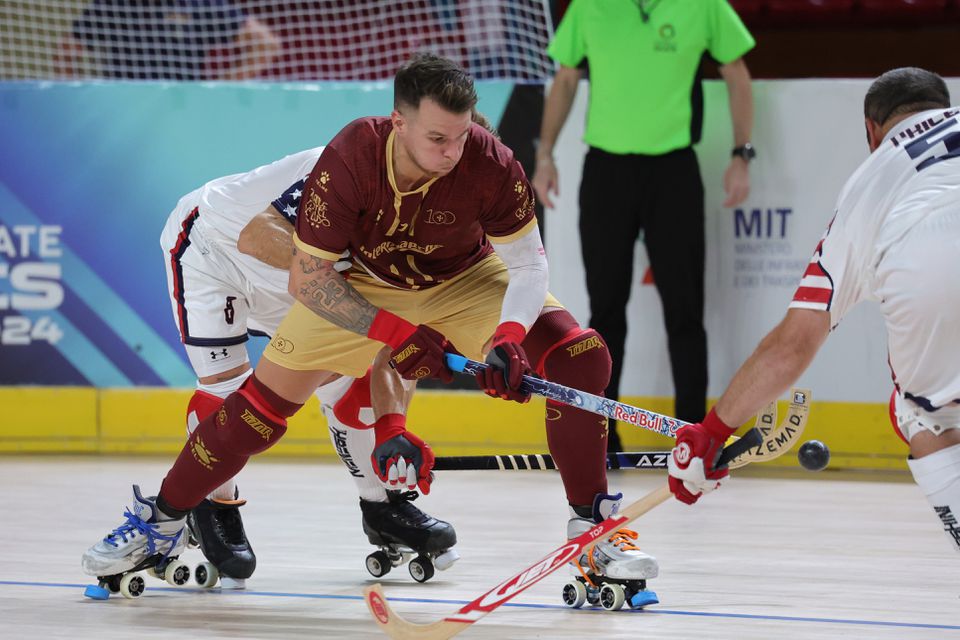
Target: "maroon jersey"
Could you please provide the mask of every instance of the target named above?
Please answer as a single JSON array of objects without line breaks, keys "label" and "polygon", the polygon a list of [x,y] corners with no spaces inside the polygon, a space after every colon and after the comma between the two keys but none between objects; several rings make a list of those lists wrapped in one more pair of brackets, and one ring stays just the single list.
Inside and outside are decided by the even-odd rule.
[{"label": "maroon jersey", "polygon": [[335,260],[348,248],[354,259],[380,280],[399,288],[415,289],[432,287],[468,269],[493,251],[487,237],[508,241],[532,230],[535,220],[532,190],[513,153],[480,125],[471,126],[461,159],[451,172],[410,192],[398,191],[393,175],[392,157],[394,140],[392,124],[388,117],[358,119],[346,126],[326,147],[305,184],[296,225],[296,244],[300,249],[324,259]]}]

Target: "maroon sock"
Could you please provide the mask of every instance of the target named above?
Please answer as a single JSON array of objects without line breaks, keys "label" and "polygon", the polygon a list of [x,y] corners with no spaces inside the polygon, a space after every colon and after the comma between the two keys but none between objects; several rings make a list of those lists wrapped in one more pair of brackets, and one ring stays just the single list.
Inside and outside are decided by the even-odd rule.
[{"label": "maroon sock", "polygon": [[[602,395],[610,376],[610,357],[603,339],[592,329],[582,330],[569,311],[559,310],[541,315],[531,329],[523,344],[525,351],[537,370],[549,380],[598,395]],[[606,465],[607,433],[607,419],[602,416],[547,399],[545,420],[548,446],[560,473],[569,503],[573,505],[592,505],[596,493],[607,493]]]},{"label": "maroon sock", "polygon": [[244,383],[239,390],[226,398],[220,410],[202,420],[187,442],[163,482],[159,495],[163,504],[177,511],[188,511],[196,506],[212,491],[234,476],[243,468],[250,457],[267,449],[278,441],[286,430],[286,418],[294,414],[300,405],[288,401],[275,394],[252,375]]}]

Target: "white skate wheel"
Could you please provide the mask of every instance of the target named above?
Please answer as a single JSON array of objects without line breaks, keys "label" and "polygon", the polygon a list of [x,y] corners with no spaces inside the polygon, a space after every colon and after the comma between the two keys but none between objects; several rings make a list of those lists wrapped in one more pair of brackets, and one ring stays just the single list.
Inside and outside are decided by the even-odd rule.
[{"label": "white skate wheel", "polygon": [[201,562],[196,568],[194,572],[194,577],[197,584],[203,588],[211,588],[216,585],[219,576],[219,572],[213,564],[208,562]]},{"label": "white skate wheel", "polygon": [[229,590],[243,590],[246,588],[245,579],[239,578],[233,578],[229,576],[221,574],[220,577],[220,584],[222,589]]},{"label": "white skate wheel", "polygon": [[122,596],[129,599],[134,599],[140,597],[145,590],[145,582],[142,576],[138,573],[128,573],[121,578],[119,585],[119,591]]},{"label": "white skate wheel", "polygon": [[579,608],[587,601],[587,593],[585,584],[578,580],[572,580],[563,587],[562,598],[565,605],[571,608]]},{"label": "white skate wheel", "polygon": [[616,611],[622,608],[626,600],[625,591],[622,585],[615,583],[603,583],[600,592],[600,603],[603,608],[609,611]]},{"label": "white skate wheel", "polygon": [[455,549],[451,548],[433,559],[433,564],[437,570],[444,571],[450,568],[460,557],[459,553]]},{"label": "white skate wheel", "polygon": [[164,580],[169,584],[173,586],[182,586],[188,583],[190,579],[190,567],[183,561],[179,560],[175,560],[166,565],[164,572]]}]

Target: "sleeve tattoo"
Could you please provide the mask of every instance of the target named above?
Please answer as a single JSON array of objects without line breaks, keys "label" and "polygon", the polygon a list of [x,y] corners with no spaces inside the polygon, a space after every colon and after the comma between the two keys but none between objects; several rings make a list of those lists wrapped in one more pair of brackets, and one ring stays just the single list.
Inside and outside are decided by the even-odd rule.
[{"label": "sleeve tattoo", "polygon": [[340,327],[365,336],[368,333],[378,309],[353,288],[334,268],[334,263],[311,255],[293,248],[294,260],[299,274],[296,291],[298,300],[319,316]]}]

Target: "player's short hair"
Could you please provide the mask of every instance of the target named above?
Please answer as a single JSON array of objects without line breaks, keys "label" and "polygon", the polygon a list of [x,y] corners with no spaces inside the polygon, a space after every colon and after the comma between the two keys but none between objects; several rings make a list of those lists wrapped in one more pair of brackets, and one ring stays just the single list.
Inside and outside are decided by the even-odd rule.
[{"label": "player's short hair", "polygon": [[864,101],[864,113],[865,117],[881,125],[892,117],[932,109],[950,107],[949,91],[943,79],[935,73],[916,67],[905,67],[891,70],[883,74],[872,83],[866,94]]},{"label": "player's short hair", "polygon": [[397,110],[402,106],[418,108],[421,100],[426,97],[435,101],[439,106],[452,113],[463,113],[473,111],[478,99],[472,77],[461,67],[451,60],[432,54],[425,53],[416,55],[399,69],[394,80],[394,106]]}]

